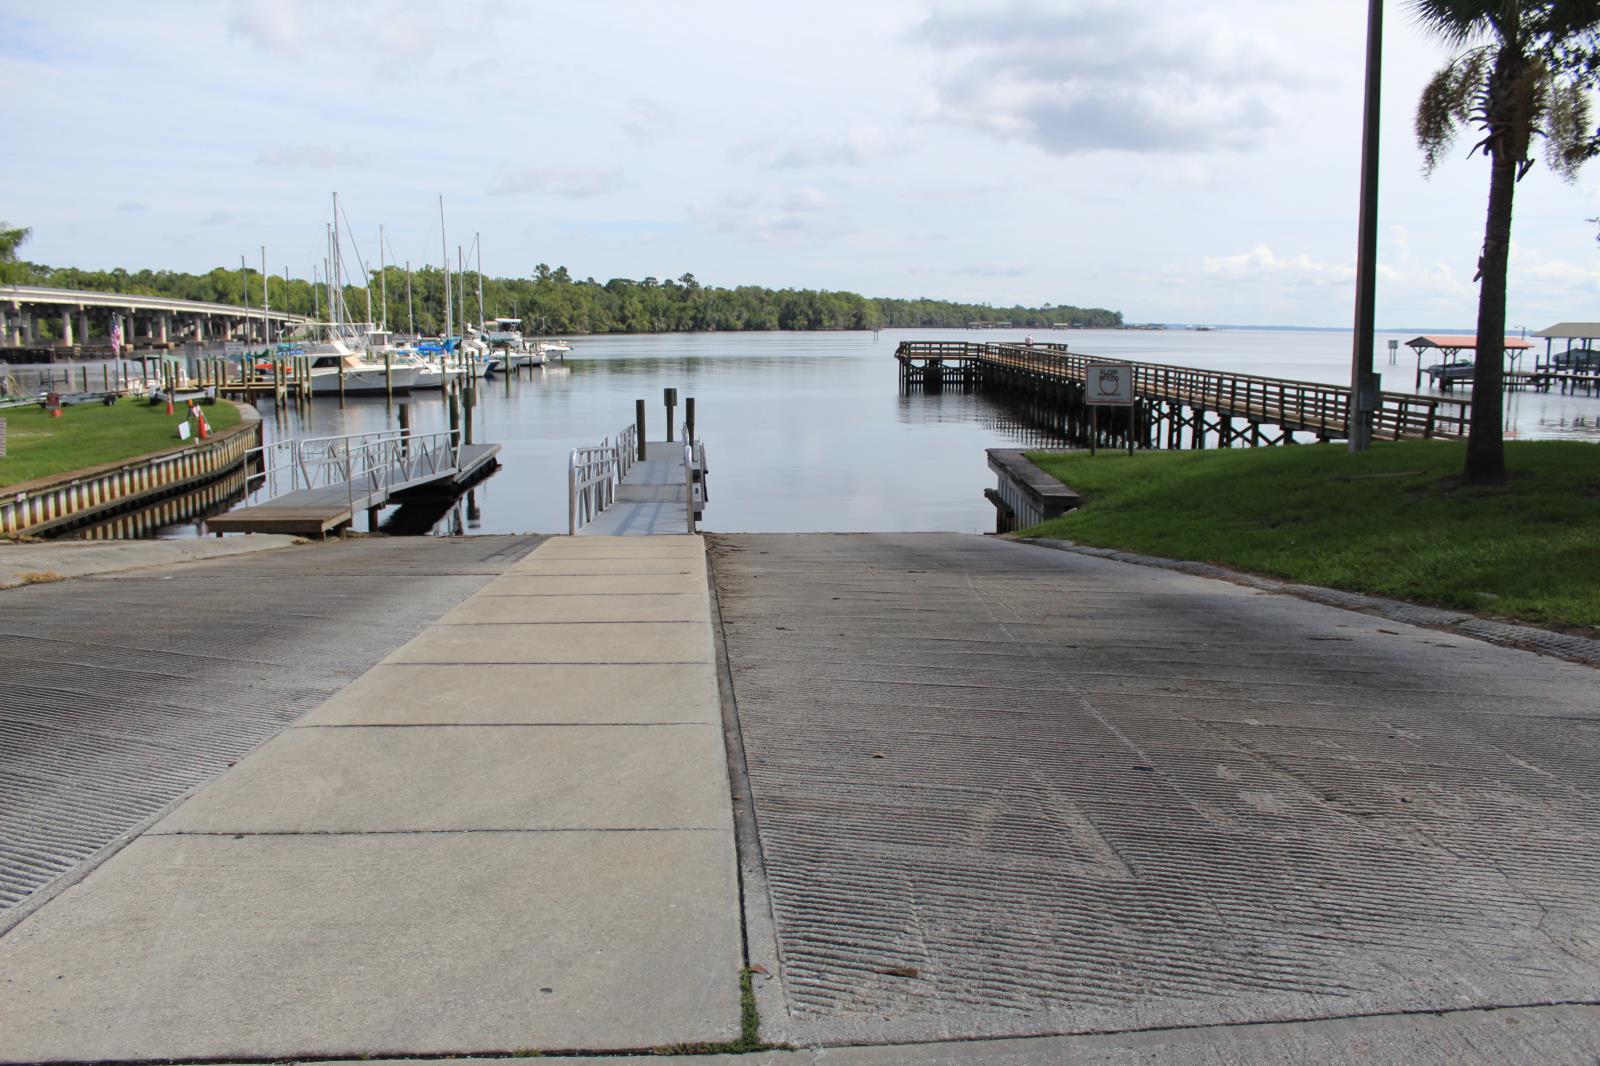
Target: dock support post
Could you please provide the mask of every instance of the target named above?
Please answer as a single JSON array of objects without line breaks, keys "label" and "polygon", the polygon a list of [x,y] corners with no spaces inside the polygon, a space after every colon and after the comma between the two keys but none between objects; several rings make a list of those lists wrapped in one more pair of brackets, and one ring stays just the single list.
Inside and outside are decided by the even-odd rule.
[{"label": "dock support post", "polygon": [[392,359],[392,353],[385,351],[384,356],[385,381],[386,385],[386,399],[392,400],[393,396],[393,387],[392,374],[393,370]]},{"label": "dock support post", "polygon": [[344,362],[341,357],[337,362],[338,368],[338,394],[340,406],[344,407],[346,389],[345,380],[346,374]]},{"label": "dock support post", "polygon": [[402,456],[409,456],[409,447],[411,434],[410,419],[410,404],[402,402],[398,407],[398,422],[401,434],[401,450]]},{"label": "dock support post", "polygon": [[685,397],[686,436],[685,443],[693,443],[695,439],[695,397]]},{"label": "dock support post", "polygon": [[678,397],[676,388],[663,388],[666,424],[666,442],[671,443],[674,439],[674,420]]},{"label": "dock support post", "polygon": [[644,461],[646,457],[646,415],[644,399],[636,399],[636,425],[637,457],[638,461]]}]

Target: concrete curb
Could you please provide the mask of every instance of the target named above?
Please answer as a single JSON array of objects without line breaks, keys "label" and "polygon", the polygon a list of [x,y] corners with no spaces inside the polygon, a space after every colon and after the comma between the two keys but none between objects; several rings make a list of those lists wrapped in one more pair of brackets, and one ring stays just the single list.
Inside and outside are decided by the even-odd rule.
[{"label": "concrete curb", "polygon": [[301,538],[285,535],[252,534],[247,536],[214,539],[102,542],[0,543],[0,589],[62,580],[284,548],[305,543]]},{"label": "concrete curb", "polygon": [[1490,643],[1549,656],[1593,667],[1600,667],[1600,641],[1529,626],[1489,620],[1461,612],[1368,595],[1268,578],[1214,565],[1080,545],[1056,538],[1012,538],[1018,543],[1226,581],[1268,592],[1291,595],[1326,605],[1373,614],[1402,623],[1443,630]]}]

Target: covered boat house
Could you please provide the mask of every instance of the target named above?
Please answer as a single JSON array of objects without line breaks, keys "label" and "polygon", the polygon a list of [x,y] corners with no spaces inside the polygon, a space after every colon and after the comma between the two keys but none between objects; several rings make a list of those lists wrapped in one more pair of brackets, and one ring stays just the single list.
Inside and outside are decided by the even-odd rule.
[{"label": "covered boat house", "polygon": [[[1477,336],[1423,335],[1406,342],[1417,354],[1417,366],[1414,387],[1420,390],[1423,373],[1428,374],[1431,386],[1447,390],[1458,384],[1472,383],[1477,344]],[[1529,341],[1507,337],[1504,341],[1505,356],[1513,369],[1524,353],[1533,346]],[[1442,362],[1424,368],[1422,364],[1424,352],[1437,351],[1442,354]]]}]

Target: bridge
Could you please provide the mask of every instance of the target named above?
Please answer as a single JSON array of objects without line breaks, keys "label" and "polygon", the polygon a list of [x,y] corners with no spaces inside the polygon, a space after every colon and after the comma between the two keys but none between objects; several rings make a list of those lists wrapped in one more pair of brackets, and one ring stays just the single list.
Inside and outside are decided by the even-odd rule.
[{"label": "bridge", "polygon": [[165,349],[185,344],[233,341],[267,343],[283,329],[312,322],[306,315],[260,308],[143,295],[25,286],[0,286],[0,349],[12,349],[1,354],[49,358],[97,348],[109,350],[119,325],[123,349]]}]

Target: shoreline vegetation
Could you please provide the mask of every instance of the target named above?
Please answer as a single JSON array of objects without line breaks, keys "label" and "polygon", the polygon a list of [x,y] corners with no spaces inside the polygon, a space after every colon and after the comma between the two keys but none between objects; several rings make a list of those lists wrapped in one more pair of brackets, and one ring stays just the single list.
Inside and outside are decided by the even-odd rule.
[{"label": "shoreline vegetation", "polygon": [[1354,456],[1341,445],[1309,445],[1225,451],[1112,454],[1029,452],[1035,464],[1087,497],[1084,507],[1018,534],[1199,562],[1300,582],[1576,631],[1595,639],[1600,633],[1600,457],[1595,444],[1575,441],[1506,442],[1508,479],[1500,485],[1469,485],[1460,478],[1465,443],[1420,441],[1378,444]]},{"label": "shoreline vegetation", "polygon": [[[1121,328],[1124,322],[1121,311],[1048,303],[1038,307],[1004,307],[928,299],[873,298],[846,291],[705,286],[687,272],[676,279],[576,279],[564,268],[539,264],[529,278],[482,277],[485,317],[521,317],[525,334],[580,334],[784,330],[856,330],[886,328],[964,328],[974,321],[1005,322],[1016,328]],[[198,275],[167,271],[92,271],[22,262],[4,263],[3,282],[260,306],[262,290],[261,271],[220,268]],[[411,271],[412,312],[418,333],[437,335],[443,331],[443,270],[426,266]],[[381,313],[381,293],[387,284],[387,323],[395,330],[407,326],[407,274],[402,267],[372,270],[371,291],[375,317]],[[327,304],[325,291],[305,280],[268,277],[270,307],[309,315]],[[452,272],[451,284],[464,286],[467,320],[476,321],[478,274],[469,270],[461,280]],[[366,308],[368,289],[346,285],[343,296],[350,309]]]},{"label": "shoreline vegetation", "polygon": [[[37,479],[70,473],[182,446],[176,427],[186,419],[182,406],[168,417],[164,406],[126,399],[110,406],[87,404],[62,408],[62,417],[54,420],[45,410],[35,407],[12,408],[0,413],[8,423],[7,453],[0,461],[0,489]],[[232,428],[241,422],[240,410],[230,402],[219,402],[203,408],[212,433]]]}]

